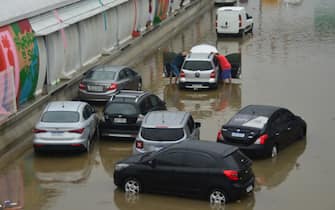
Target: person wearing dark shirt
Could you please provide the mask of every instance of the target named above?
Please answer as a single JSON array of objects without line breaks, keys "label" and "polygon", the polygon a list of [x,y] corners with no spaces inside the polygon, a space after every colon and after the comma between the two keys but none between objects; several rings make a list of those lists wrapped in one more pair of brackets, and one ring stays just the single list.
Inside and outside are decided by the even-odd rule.
[{"label": "person wearing dark shirt", "polygon": [[175,83],[176,85],[179,76],[180,70],[184,61],[186,56],[186,52],[180,52],[182,53],[178,53],[176,57],[173,60],[170,65],[171,70],[170,79],[170,84],[172,81],[172,76],[175,76]]}]

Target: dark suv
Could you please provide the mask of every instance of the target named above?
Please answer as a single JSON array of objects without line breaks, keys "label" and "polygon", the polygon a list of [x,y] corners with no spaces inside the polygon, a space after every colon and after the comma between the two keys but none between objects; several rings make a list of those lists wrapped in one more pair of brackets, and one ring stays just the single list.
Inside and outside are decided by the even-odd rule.
[{"label": "dark suv", "polygon": [[167,193],[182,195],[187,195],[206,198],[212,203],[217,204],[221,204],[238,199],[244,194],[249,193],[254,189],[254,175],[251,167],[252,161],[241,152],[237,147],[206,141],[184,141],[180,143],[173,144],[157,151],[134,155],[117,163],[114,169],[114,184],[121,188],[127,193],[138,193],[142,191],[150,192]]},{"label": "dark suv", "polygon": [[165,102],[161,100],[158,96],[149,92],[141,91],[121,90],[112,97],[109,102],[106,103],[103,113],[103,117],[100,123],[100,135],[103,136],[118,137],[135,138],[137,135],[141,124],[144,117],[148,112],[158,110],[166,110]]}]

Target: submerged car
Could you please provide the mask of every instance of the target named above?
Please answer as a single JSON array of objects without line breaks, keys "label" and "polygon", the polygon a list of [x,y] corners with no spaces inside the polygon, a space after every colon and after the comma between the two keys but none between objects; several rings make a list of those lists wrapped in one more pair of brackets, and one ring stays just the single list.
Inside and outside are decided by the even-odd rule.
[{"label": "submerged car", "polygon": [[143,121],[139,132],[133,145],[133,154],[140,153],[149,152],[155,150],[159,150],[166,146],[184,141],[193,140],[199,140],[201,122],[195,122],[190,112],[178,111],[154,111],[148,113],[145,117]]},{"label": "submerged car", "polygon": [[248,105],[236,114],[224,125],[219,129],[217,136],[217,142],[237,146],[247,155],[250,157],[276,157],[279,151],[292,143],[305,137],[307,126],[305,121],[300,117],[294,114],[286,108],[266,105]]},{"label": "submerged car", "polygon": [[33,130],[34,136],[33,144],[35,152],[38,152],[46,150],[83,150],[90,151],[91,142],[97,130],[99,120],[95,108],[86,102],[76,101],[55,101],[48,104],[42,113],[39,121]]},{"label": "submerged car", "polygon": [[103,117],[100,123],[100,135],[103,136],[127,138],[135,138],[137,135],[141,125],[144,117],[148,112],[158,110],[166,110],[166,106],[164,101],[163,101],[156,95],[147,91],[139,91],[121,90],[112,97],[110,101],[106,103],[103,112]]},{"label": "submerged car", "polygon": [[142,90],[142,79],[140,75],[134,70],[129,67],[125,66],[103,66],[99,66],[87,72],[84,77],[79,86],[79,90],[78,95],[79,99],[87,101],[107,101],[119,90]]},{"label": "submerged car", "polygon": [[135,155],[116,163],[114,171],[114,184],[121,188],[127,193],[151,192],[166,193],[189,196],[193,196],[207,199],[212,203],[221,204],[238,199],[245,194],[252,192],[254,187],[254,175],[251,166],[253,162],[235,147],[207,141],[183,141],[183,142],[171,145],[160,150],[152,152]]},{"label": "submerged car", "polygon": [[215,54],[217,51],[216,47],[210,45],[204,44],[200,44],[202,45],[197,45],[191,48],[190,53],[186,57],[181,69],[179,76],[179,88],[183,89],[184,88],[198,89],[209,88],[217,88],[220,80],[220,71],[218,63]]}]

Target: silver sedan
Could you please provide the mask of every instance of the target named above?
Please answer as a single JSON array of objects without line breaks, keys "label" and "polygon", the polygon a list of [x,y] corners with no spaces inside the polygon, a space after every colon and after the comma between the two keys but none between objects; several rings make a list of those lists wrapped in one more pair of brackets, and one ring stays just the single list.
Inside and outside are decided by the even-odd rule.
[{"label": "silver sedan", "polygon": [[113,94],[122,89],[131,90],[142,90],[142,79],[140,75],[135,71],[129,67],[125,66],[98,66],[87,73],[84,77],[79,86],[79,91],[78,95],[81,100],[90,101],[108,101]]},{"label": "silver sedan", "polygon": [[98,117],[94,107],[85,102],[77,101],[55,101],[48,104],[42,113],[39,121],[33,130],[34,136],[33,144],[35,152],[47,150],[74,150],[89,151],[90,149],[91,141],[97,131],[99,118]]}]

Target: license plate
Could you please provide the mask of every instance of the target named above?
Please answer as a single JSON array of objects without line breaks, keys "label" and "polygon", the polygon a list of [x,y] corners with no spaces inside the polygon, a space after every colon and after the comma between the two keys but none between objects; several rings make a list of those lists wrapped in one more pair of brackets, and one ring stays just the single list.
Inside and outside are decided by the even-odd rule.
[{"label": "license plate", "polygon": [[65,132],[61,131],[52,131],[51,134],[53,136],[60,136]]},{"label": "license plate", "polygon": [[88,90],[91,91],[99,92],[103,91],[103,87],[101,86],[88,86]]},{"label": "license plate", "polygon": [[117,123],[126,123],[127,122],[126,118],[114,118],[114,122]]},{"label": "license plate", "polygon": [[251,192],[253,190],[253,186],[251,185],[247,187],[246,190],[247,193]]},{"label": "license plate", "polygon": [[234,137],[241,137],[241,138],[245,137],[245,134],[244,133],[240,133],[232,132],[231,136],[232,135]]},{"label": "license plate", "polygon": [[200,84],[196,84],[192,85],[192,88],[201,88],[203,86]]}]

